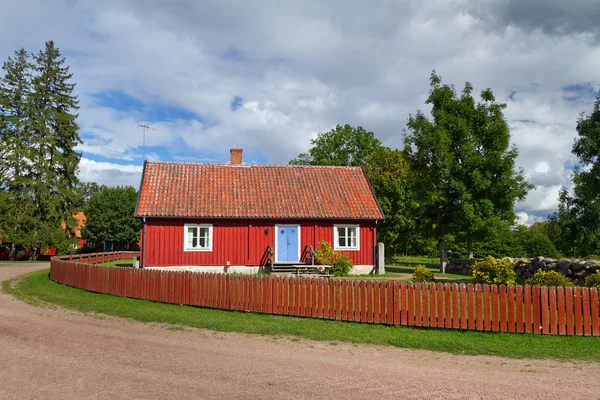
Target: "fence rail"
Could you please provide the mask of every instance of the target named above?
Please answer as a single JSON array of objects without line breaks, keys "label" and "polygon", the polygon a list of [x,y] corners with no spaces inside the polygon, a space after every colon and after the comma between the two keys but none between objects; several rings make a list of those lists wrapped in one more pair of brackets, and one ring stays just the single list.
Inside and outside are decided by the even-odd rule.
[{"label": "fence rail", "polygon": [[468,284],[426,284],[391,281],[372,281],[310,277],[292,277],[239,275],[109,267],[90,264],[95,262],[110,261],[110,257],[134,257],[137,253],[114,253],[83,255],[88,264],[57,257],[52,259],[50,278],[57,282],[95,292],[162,302],[223,309],[369,323],[485,331],[569,335],[600,336],[598,288],[573,288]]}]

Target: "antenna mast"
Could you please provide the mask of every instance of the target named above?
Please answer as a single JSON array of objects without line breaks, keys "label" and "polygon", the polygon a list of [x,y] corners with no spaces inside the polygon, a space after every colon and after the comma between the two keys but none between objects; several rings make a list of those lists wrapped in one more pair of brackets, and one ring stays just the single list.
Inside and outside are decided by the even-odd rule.
[{"label": "antenna mast", "polygon": [[146,131],[148,130],[152,130],[157,131],[157,129],[155,129],[145,124],[143,124],[138,121],[138,123],[137,121],[138,127],[142,128],[143,132],[143,138],[142,151],[142,155],[143,163],[145,160],[145,139]]}]

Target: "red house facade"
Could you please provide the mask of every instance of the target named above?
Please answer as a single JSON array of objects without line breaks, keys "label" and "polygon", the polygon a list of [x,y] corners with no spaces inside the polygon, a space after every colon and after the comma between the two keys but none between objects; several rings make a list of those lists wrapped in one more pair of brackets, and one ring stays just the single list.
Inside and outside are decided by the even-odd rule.
[{"label": "red house facade", "polygon": [[384,218],[364,171],[359,167],[335,167],[275,165],[250,165],[242,163],[242,149],[231,149],[231,163],[217,164],[145,162],[135,215],[142,219],[140,250],[142,254],[141,265],[145,267],[186,267],[219,271],[229,264],[233,270],[247,271],[266,265],[269,246],[273,249],[275,264],[297,264],[305,261],[306,251],[311,245],[315,250],[321,241],[329,242],[334,249],[348,255],[355,265],[355,272],[368,272],[373,268],[375,260],[376,223]]}]

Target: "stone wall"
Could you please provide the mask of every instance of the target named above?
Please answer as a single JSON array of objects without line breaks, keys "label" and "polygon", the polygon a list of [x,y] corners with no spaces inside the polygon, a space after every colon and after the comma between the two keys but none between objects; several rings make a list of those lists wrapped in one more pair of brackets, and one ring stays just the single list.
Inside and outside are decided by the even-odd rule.
[{"label": "stone wall", "polygon": [[[600,260],[593,260],[565,259],[557,260],[541,257],[537,257],[533,259],[516,259],[508,258],[510,261],[515,263],[515,271],[518,279],[527,279],[533,275],[537,270],[541,269],[545,271],[556,271],[561,273],[574,281],[578,284],[583,284],[585,278],[600,269]],[[466,275],[472,275],[471,268],[474,263],[482,260],[454,260],[447,265],[446,270],[447,273]]]}]

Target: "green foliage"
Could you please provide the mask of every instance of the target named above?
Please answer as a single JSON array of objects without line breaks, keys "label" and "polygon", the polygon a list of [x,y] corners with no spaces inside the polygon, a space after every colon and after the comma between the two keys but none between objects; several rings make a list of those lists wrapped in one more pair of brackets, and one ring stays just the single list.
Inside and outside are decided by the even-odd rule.
[{"label": "green foliage", "polygon": [[413,274],[411,280],[413,282],[419,282],[424,283],[435,282],[434,275],[434,273],[426,268],[426,267],[422,265],[417,265],[419,266],[416,266]]},{"label": "green foliage", "polygon": [[83,210],[88,200],[95,194],[107,188],[105,185],[99,185],[95,182],[81,182],[76,186],[77,200],[75,207],[77,209]]},{"label": "green foliage", "polygon": [[498,284],[514,284],[516,276],[514,269],[514,264],[505,259],[495,259],[494,257],[488,256],[483,261],[475,263],[472,268],[472,273],[477,283]]},{"label": "green foliage", "polygon": [[84,254],[95,253],[99,251],[94,247],[84,246],[80,248],[79,248],[74,252],[77,254]]},{"label": "green foliage", "polygon": [[533,258],[533,257],[542,256],[556,259],[560,258],[560,256],[553,244],[545,233],[540,233],[534,234],[525,242],[528,257]]},{"label": "green foliage", "polygon": [[595,270],[597,271],[593,274],[588,276],[585,280],[585,285],[589,287],[594,287],[600,289],[600,270]]},{"label": "green foliage", "polygon": [[527,279],[525,283],[527,285],[533,286],[535,285],[551,287],[569,287],[574,286],[573,282],[568,278],[564,275],[558,272],[554,271],[546,271],[539,269],[541,270],[536,271],[534,275]]},{"label": "green foliage", "polygon": [[415,241],[423,238],[422,233],[416,229],[411,210],[417,206],[411,198],[410,185],[410,171],[404,154],[398,150],[391,150],[385,147],[378,147],[369,157],[366,161],[364,168],[385,216],[385,220],[380,223],[377,230],[378,240],[385,243],[385,249],[388,256],[400,253],[412,252],[416,250]]},{"label": "green foliage", "polygon": [[347,276],[352,269],[353,265],[350,259],[347,255],[337,252],[333,249],[329,243],[325,241],[321,241],[315,253],[315,257],[318,262],[323,265],[332,265],[331,272],[334,276]]},{"label": "green foliage", "polygon": [[512,223],[515,219],[514,206],[515,201],[524,199],[531,185],[526,182],[523,170],[515,170],[515,163],[518,153],[515,147],[510,148],[510,129],[503,115],[505,104],[497,102],[491,90],[487,89],[481,92],[481,101],[476,102],[472,95],[473,86],[468,82],[459,96],[453,86],[441,84],[441,79],[434,71],[431,76],[430,93],[426,103],[432,105],[431,120],[420,112],[409,117],[407,133],[405,137],[405,148],[415,179],[414,192],[416,200],[420,206],[416,217],[422,230],[433,234],[438,240],[446,240],[448,235],[459,233],[467,238],[481,239],[502,222]]},{"label": "green foliage", "polygon": [[579,256],[600,252],[600,108],[600,92],[590,115],[581,114],[576,127],[578,135],[572,149],[572,153],[578,157],[580,162],[572,176],[574,195],[570,195],[567,188],[562,188],[559,195],[559,210],[548,218],[552,227],[552,238],[560,252],[570,256]]},{"label": "green foliage", "polygon": [[22,49],[16,52],[14,59],[9,57],[2,67],[4,73],[0,80],[0,195],[4,204],[0,219],[0,229],[11,243],[32,248],[31,258],[36,259],[40,247],[54,246],[63,249],[68,242],[67,234],[60,229],[61,223],[68,221],[76,199],[75,186],[78,182],[76,175],[80,156],[74,148],[81,143],[76,122],[77,98],[72,94],[75,85],[69,82],[72,76],[59,51],[52,41],[47,41],[44,49],[34,56],[31,63],[29,53]]},{"label": "green foliage", "polygon": [[367,131],[362,127],[355,128],[347,124],[343,126],[338,125],[329,132],[323,133],[319,133],[316,139],[311,140],[312,148],[306,153],[299,154],[298,157],[290,161],[290,164],[303,165],[346,166],[359,166],[364,165],[366,161],[377,148],[381,147],[381,142],[376,138],[372,132]]},{"label": "green foliage", "polygon": [[85,205],[84,212],[86,215],[86,225],[81,230],[82,237],[86,240],[98,243],[105,242],[110,242],[121,245],[140,240],[139,239],[140,222],[134,217],[134,213],[137,200],[137,191],[132,187],[128,186],[126,187],[116,187],[112,188],[102,187],[101,190],[91,196]]}]

